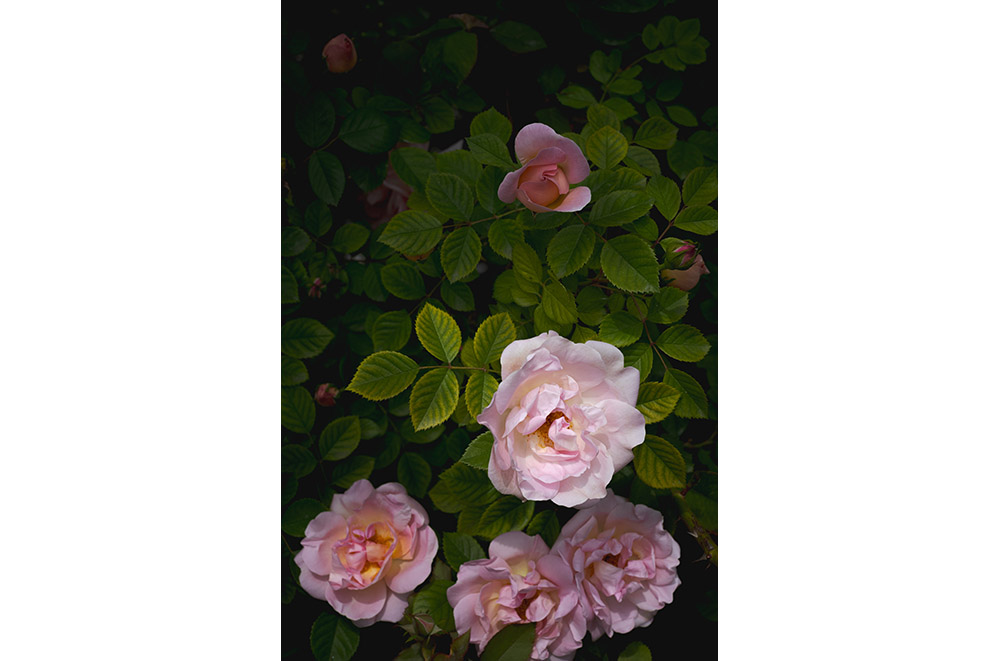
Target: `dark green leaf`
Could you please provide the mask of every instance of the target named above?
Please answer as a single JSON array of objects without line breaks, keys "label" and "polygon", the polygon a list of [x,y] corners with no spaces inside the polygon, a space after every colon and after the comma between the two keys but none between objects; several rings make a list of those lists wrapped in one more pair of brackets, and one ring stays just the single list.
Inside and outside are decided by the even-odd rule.
[{"label": "dark green leaf", "polygon": [[681,397],[673,413],[682,418],[699,418],[703,419],[708,417],[708,400],[703,388],[692,376],[680,370],[673,369],[668,370],[663,381],[681,391]]},{"label": "dark green leaf", "polygon": [[319,452],[322,459],[330,461],[339,461],[351,455],[357,447],[361,439],[361,425],[358,416],[350,416],[332,421],[324,428],[319,440]]},{"label": "dark green leaf", "polygon": [[561,530],[558,519],[554,511],[550,510],[546,510],[538,513],[531,519],[526,529],[527,535],[541,535],[544,541],[550,546],[554,544]]},{"label": "dark green leaf", "polygon": [[418,191],[424,191],[427,177],[436,171],[436,162],[434,156],[427,151],[416,147],[404,147],[391,151],[390,160],[393,168],[402,180]]},{"label": "dark green leaf", "polygon": [[449,218],[467,221],[471,219],[474,202],[473,195],[467,184],[458,176],[447,173],[434,173],[428,176],[426,187],[426,194],[428,199],[437,211]]},{"label": "dark green leaf", "polygon": [[492,28],[491,33],[498,42],[509,50],[516,53],[525,53],[539,50],[546,47],[546,43],[539,32],[533,28],[525,24],[513,21],[505,21]]},{"label": "dark green leaf", "polygon": [[479,543],[471,536],[458,533],[446,532],[443,536],[443,553],[448,564],[457,572],[462,564],[473,560],[484,559],[486,555]]},{"label": "dark green leaf", "polygon": [[499,137],[490,133],[485,133],[477,136],[470,136],[467,141],[471,153],[482,165],[494,166],[509,170],[515,168],[506,145]]},{"label": "dark green leaf", "polygon": [[282,353],[295,358],[309,358],[320,354],[333,337],[333,333],[321,323],[315,320],[306,318],[299,318],[287,322],[282,328]]},{"label": "dark green leaf", "polygon": [[483,170],[476,184],[476,195],[479,202],[489,213],[496,214],[500,212],[506,205],[497,196],[498,189],[504,178],[506,171],[502,169],[487,166]]},{"label": "dark green leaf", "polygon": [[397,142],[398,134],[398,126],[388,116],[381,112],[367,107],[363,107],[356,110],[347,116],[342,123],[340,131],[340,140],[352,148],[365,153],[380,153],[389,151]]},{"label": "dark green leaf", "polygon": [[309,158],[308,169],[308,177],[312,188],[319,199],[330,205],[337,206],[342,195],[345,185],[345,176],[342,164],[336,156],[327,152],[320,151],[315,153]]},{"label": "dark green leaf", "polygon": [[672,358],[686,362],[697,362],[706,356],[711,346],[699,330],[689,325],[683,324],[676,324],[667,328],[656,341],[657,346]]},{"label": "dark green leaf", "polygon": [[410,338],[412,326],[408,313],[402,311],[392,311],[381,314],[376,320],[371,333],[375,351],[396,351],[403,348]]},{"label": "dark green leaf", "polygon": [[561,92],[557,94],[557,98],[562,104],[572,108],[583,109],[597,102],[595,98],[591,92],[584,88],[576,85],[570,85]]},{"label": "dark green leaf", "polygon": [[300,384],[304,382],[308,379],[308,371],[302,361],[283,355],[281,358],[281,386],[292,386]]},{"label": "dark green leaf", "polygon": [[547,263],[557,277],[562,278],[579,270],[587,261],[593,252],[596,236],[592,230],[583,225],[572,225],[559,231],[549,243],[546,251]]},{"label": "dark green leaf", "polygon": [[468,507],[480,506],[484,507],[498,498],[500,494],[495,489],[485,471],[479,470],[459,461],[441,473],[438,483],[431,489],[430,496],[435,506],[443,512],[452,513],[457,513]]},{"label": "dark green leaf", "polygon": [[326,612],[320,614],[314,623],[311,631],[310,640],[311,649],[317,661],[347,661],[352,658],[358,647],[360,640],[360,634],[352,623],[344,617],[336,613]]},{"label": "dark green leaf", "polygon": [[692,206],[708,205],[716,199],[718,191],[717,169],[713,167],[698,167],[693,170],[684,181],[683,192],[683,200],[685,205]]},{"label": "dark green leaf", "polygon": [[281,529],[284,533],[297,537],[304,537],[306,528],[309,522],[322,512],[327,511],[328,507],[316,500],[307,498],[293,502],[282,515]]},{"label": "dark green leaf", "polygon": [[321,200],[314,200],[306,209],[303,226],[316,237],[321,237],[327,233],[332,226],[332,215],[329,206]]},{"label": "dark green leaf", "polygon": [[590,215],[590,223],[601,226],[619,226],[637,219],[645,215],[653,205],[653,200],[646,192],[637,190],[616,190],[599,199],[594,205]]},{"label": "dark green leaf", "polygon": [[442,46],[442,61],[452,74],[454,82],[461,82],[470,74],[477,60],[478,42],[476,35],[470,32],[458,31],[444,38]]},{"label": "dark green leaf", "polygon": [[485,134],[492,134],[499,138],[505,146],[512,133],[512,126],[510,121],[493,107],[490,108],[474,117],[470,126],[470,136],[477,136]]},{"label": "dark green leaf", "polygon": [[694,169],[703,164],[704,158],[701,149],[691,143],[682,141],[678,141],[668,150],[668,164],[672,171],[679,177],[683,179]]},{"label": "dark green leaf", "polygon": [[522,530],[529,522],[534,512],[534,501],[522,501],[517,497],[505,495],[489,506],[483,514],[480,520],[477,535],[490,539],[506,532]]},{"label": "dark green leaf", "polygon": [[600,168],[609,168],[618,164],[628,153],[628,141],[620,132],[610,126],[603,126],[592,133],[586,142],[586,152],[589,159]]},{"label": "dark green leaf", "polygon": [[677,213],[680,206],[681,198],[681,193],[676,183],[664,176],[656,175],[651,177],[647,185],[647,192],[653,197],[655,205],[662,215],[668,220],[672,220]]},{"label": "dark green leaf", "polygon": [[532,623],[524,624],[508,624],[495,634],[490,640],[480,657],[480,661],[528,661],[531,657],[535,636],[536,625]]},{"label": "dark green leaf", "polygon": [[675,145],[678,128],[662,117],[652,117],[641,124],[635,135],[634,142],[642,146],[652,149],[668,149]]},{"label": "dark green leaf", "polygon": [[370,229],[358,223],[349,222],[337,229],[330,243],[330,247],[334,250],[341,253],[353,253],[361,249],[367,241],[370,234]]},{"label": "dark green leaf", "polygon": [[601,322],[598,339],[618,347],[626,347],[637,341],[642,334],[643,330],[642,322],[634,316],[624,311],[618,311],[609,315]]},{"label": "dark green leaf", "polygon": [[306,448],[300,445],[292,444],[282,446],[281,453],[281,471],[291,473],[294,477],[299,478],[306,476],[314,470],[317,464],[316,460],[312,453]]},{"label": "dark green leaf", "polygon": [[472,227],[460,227],[447,236],[442,244],[440,256],[442,268],[449,281],[455,282],[465,277],[474,271],[482,256],[482,244],[479,236]]},{"label": "dark green leaf", "polygon": [[413,603],[413,614],[425,613],[431,615],[435,623],[442,629],[446,631],[455,631],[455,626],[453,615],[453,610],[447,598],[447,589],[453,585],[453,581],[447,580],[436,580],[416,594]]},{"label": "dark green leaf", "polygon": [[613,285],[625,291],[637,293],[653,293],[659,291],[659,281],[658,266],[653,252],[648,243],[633,235],[623,235],[612,239],[605,244],[601,252],[601,265],[604,272]]},{"label": "dark green leaf", "polygon": [[675,221],[675,226],[679,229],[703,235],[709,235],[718,230],[718,213],[716,209],[708,206],[691,206],[684,209],[679,213]]},{"label": "dark green leaf", "polygon": [[416,498],[424,498],[432,478],[432,471],[430,465],[419,454],[408,452],[402,454],[397,465],[397,477],[400,483],[405,487],[408,494]]},{"label": "dark green leaf", "polygon": [[562,283],[557,280],[543,287],[541,305],[542,309],[548,317],[558,324],[568,324],[575,323],[577,319],[577,311],[575,299]]},{"label": "dark green leaf", "polygon": [[511,218],[502,218],[494,221],[490,226],[488,233],[488,241],[493,250],[500,255],[509,259],[511,258],[514,246],[524,242],[524,234],[523,230],[517,221]]},{"label": "dark green leaf", "polygon": [[360,479],[367,479],[374,468],[374,457],[355,455],[335,464],[330,474],[330,481],[331,483],[344,489],[348,488]]},{"label": "dark green leaf", "polygon": [[431,214],[419,211],[407,210],[398,214],[391,219],[379,237],[378,241],[393,248],[406,255],[415,256],[422,256],[431,252],[440,240],[442,235],[442,224],[440,220]]},{"label": "dark green leaf", "polygon": [[334,107],[328,96],[324,94],[316,94],[296,110],[295,117],[295,129],[306,145],[314,149],[323,146],[330,137],[333,132],[336,114]]},{"label": "dark green leaf", "polygon": [[461,461],[475,468],[482,470],[487,470],[492,448],[494,441],[491,433],[487,431],[481,434],[471,441],[461,458]]},{"label": "dark green leaf", "polygon": [[307,233],[299,227],[283,227],[281,231],[281,256],[286,257],[294,256],[303,252],[310,244],[311,240]]},{"label": "dark green leaf", "polygon": [[404,300],[416,300],[421,298],[427,293],[423,278],[417,268],[411,262],[396,262],[384,266],[381,270],[381,282],[388,292]]},{"label": "dark green leaf", "polygon": [[294,275],[287,267],[282,266],[281,277],[281,300],[282,304],[291,303],[299,302],[298,283]]}]

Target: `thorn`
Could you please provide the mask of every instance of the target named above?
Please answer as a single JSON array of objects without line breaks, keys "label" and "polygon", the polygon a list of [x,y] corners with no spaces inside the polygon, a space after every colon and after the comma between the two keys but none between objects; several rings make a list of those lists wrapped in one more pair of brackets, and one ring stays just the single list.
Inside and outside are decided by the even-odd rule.
[{"label": "thorn", "polygon": [[698,539],[698,534],[694,532],[690,531],[688,531],[688,534],[696,539]]}]

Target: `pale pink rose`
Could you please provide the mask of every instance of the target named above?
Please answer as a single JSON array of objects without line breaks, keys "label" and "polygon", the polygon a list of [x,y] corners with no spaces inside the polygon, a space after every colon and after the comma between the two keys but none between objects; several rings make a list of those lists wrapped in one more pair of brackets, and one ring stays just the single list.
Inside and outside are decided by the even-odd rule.
[{"label": "pale pink rose", "polygon": [[674,592],[680,583],[676,570],[679,563],[680,547],[670,534],[663,530],[663,516],[658,512],[643,505],[634,505],[624,498],[610,493],[607,497],[581,509],[563,528],[553,548],[572,567],[591,636],[595,640],[603,634],[625,633],[635,628],[648,626],[659,609],[672,601]]},{"label": "pale pink rose", "polygon": [[689,291],[695,287],[699,281],[702,275],[710,273],[704,262],[703,258],[700,254],[694,258],[694,262],[689,268],[681,270],[675,269],[664,270],[662,274],[667,280],[667,285],[685,291]]},{"label": "pale pink rose", "polygon": [[295,556],[295,562],[301,568],[300,583],[309,594],[318,599],[326,599],[337,612],[352,620],[359,626],[368,626],[377,621],[397,622],[402,618],[409,594],[429,576],[438,547],[437,537],[429,527],[426,511],[397,483],[386,483],[375,489],[368,480],[362,479],[354,483],[345,493],[334,495],[330,511],[321,513],[308,524],[302,550]]},{"label": "pale pink rose", "polygon": [[590,175],[589,165],[580,148],[571,139],[560,136],[550,127],[541,123],[533,123],[523,127],[516,136],[514,146],[521,168],[506,175],[498,189],[498,199],[509,204],[519,199],[527,208],[537,212],[553,211],[570,212],[582,210],[592,200],[589,187],[581,186],[571,189],[569,185],[581,182]]},{"label": "pale pink rose", "polygon": [[351,39],[342,33],[329,41],[322,51],[322,55],[325,60],[328,70],[333,73],[344,73],[353,69],[357,62],[357,52]]},{"label": "pale pink rose", "polygon": [[558,505],[572,507],[594,498],[602,498],[614,473],[633,460],[632,449],[645,439],[645,419],[636,407],[640,377],[637,368],[624,366],[622,352],[608,343],[593,340],[578,344],[549,331],[534,338],[511,342],[501,354],[501,382],[489,405],[476,419],[491,431],[494,438],[488,469],[489,478],[500,492],[531,500],[550,500]]},{"label": "pale pink rose", "polygon": [[536,622],[536,635],[531,659],[561,661],[572,659],[586,632],[585,616],[578,606],[578,592],[571,569],[563,559],[551,552],[540,536],[530,537],[522,532],[508,532],[495,538],[489,546],[489,558],[464,563],[459,569],[456,583],[447,590],[448,601],[453,607],[457,633],[462,634],[471,630],[470,641],[477,645],[481,655],[489,640],[501,629],[510,624]]}]

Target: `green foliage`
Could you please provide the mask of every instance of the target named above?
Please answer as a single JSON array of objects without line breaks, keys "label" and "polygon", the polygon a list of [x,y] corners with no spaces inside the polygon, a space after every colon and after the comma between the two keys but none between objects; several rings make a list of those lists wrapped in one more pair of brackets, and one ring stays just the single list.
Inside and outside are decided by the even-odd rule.
[{"label": "green foliage", "polygon": [[633,235],[623,235],[606,242],[602,250],[600,260],[603,271],[612,284],[627,292],[656,292],[659,288],[659,279],[655,257],[648,243]]},{"label": "green foliage", "polygon": [[461,343],[461,334],[455,320],[448,314],[431,305],[425,305],[417,316],[415,326],[418,339],[423,347],[433,356],[443,362],[450,363],[458,354]]},{"label": "green foliage", "polygon": [[480,661],[527,661],[530,657],[534,643],[536,626],[533,622],[525,624],[510,624],[504,627],[491,638],[480,657]]},{"label": "green foliage", "polygon": [[476,469],[487,470],[490,456],[494,440],[490,432],[485,432],[471,441],[460,460]]},{"label": "green foliage", "polygon": [[336,461],[348,457],[357,447],[361,439],[361,427],[359,418],[355,415],[331,421],[324,429],[320,436],[319,443],[319,451],[322,459]]},{"label": "green foliage", "polygon": [[457,572],[460,566],[464,563],[472,560],[483,559],[486,555],[479,543],[471,536],[458,533],[446,532],[444,536],[442,547],[444,555],[449,565]]},{"label": "green foliage", "polygon": [[675,488],[684,488],[686,481],[686,473],[685,462],[682,455],[671,443],[657,436],[647,435],[644,443],[633,449],[635,472],[643,482],[652,487],[664,489]]},{"label": "green foliage", "polygon": [[[454,231],[446,237],[441,247],[441,265],[449,281],[455,282],[469,275],[475,268],[481,258],[482,250],[482,243],[480,238],[471,227],[463,227]],[[465,184],[459,181],[464,186]]]},{"label": "green foliage", "polygon": [[349,390],[369,399],[377,401],[388,399],[402,392],[413,383],[419,367],[411,358],[393,351],[380,351],[366,358],[362,361],[348,387]]},{"label": "green foliage", "polygon": [[427,254],[438,244],[442,236],[442,224],[440,220],[431,214],[412,210],[407,210],[393,217],[380,235],[378,241],[395,249],[405,255],[420,256]]},{"label": "green foliage", "polygon": [[346,618],[336,613],[330,612],[323,612],[317,618],[312,627],[310,637],[310,646],[317,661],[347,661],[352,658],[360,643],[360,634],[354,625]]},{"label": "green foliage", "polygon": [[458,403],[459,385],[454,372],[444,369],[436,369],[430,371],[419,379],[413,388],[410,398],[410,408],[412,421],[416,431],[430,428],[442,423],[451,415]]}]

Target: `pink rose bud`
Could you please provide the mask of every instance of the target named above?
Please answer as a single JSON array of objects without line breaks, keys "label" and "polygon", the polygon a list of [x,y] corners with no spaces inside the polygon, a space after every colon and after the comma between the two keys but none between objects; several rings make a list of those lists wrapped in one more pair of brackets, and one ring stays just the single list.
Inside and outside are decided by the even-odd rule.
[{"label": "pink rose bud", "polygon": [[692,265],[698,253],[698,247],[693,242],[676,238],[669,238],[664,240],[661,244],[665,253],[666,265],[672,268],[686,268]]},{"label": "pink rose bud", "polygon": [[339,394],[339,389],[333,387],[328,383],[322,384],[317,388],[314,398],[319,405],[326,407],[334,406],[336,402],[336,398]]},{"label": "pink rose bud", "polygon": [[357,62],[357,52],[351,39],[342,33],[329,41],[324,48],[322,54],[327,66],[328,70],[333,73],[344,73],[353,69]]},{"label": "pink rose bud", "polygon": [[327,285],[323,283],[320,278],[316,278],[310,288],[308,294],[309,297],[320,298]]},{"label": "pink rose bud", "polygon": [[522,128],[515,138],[514,150],[522,167],[506,175],[498,189],[497,196],[502,202],[511,203],[518,199],[529,209],[536,212],[570,212],[582,210],[592,200],[589,187],[581,186],[571,189],[569,185],[581,182],[590,175],[590,167],[580,148],[571,139],[560,136],[550,127],[541,123],[533,123]]},{"label": "pink rose bud", "polygon": [[689,291],[696,286],[702,275],[710,273],[704,262],[703,257],[699,254],[694,260],[693,264],[689,268],[682,270],[669,269],[662,271],[662,275],[667,281],[666,285],[686,291]]},{"label": "pink rose bud", "polygon": [[400,483],[386,483],[376,489],[367,479],[360,479],[344,493],[334,495],[330,510],[320,513],[308,524],[301,551],[295,556],[295,562],[302,569],[299,580],[306,592],[317,599],[325,599],[339,613],[362,628],[379,621],[400,622],[407,607],[409,595],[430,575],[434,558],[438,550],[438,541],[423,507],[408,495]]},{"label": "pink rose bud", "polygon": [[613,474],[634,459],[632,449],[645,440],[645,419],[636,407],[640,378],[637,368],[624,366],[622,351],[610,344],[595,340],[575,344],[552,330],[537,337],[510,343],[501,354],[501,382],[491,401],[476,420],[487,427],[495,438],[488,466],[488,476],[499,492],[530,500],[550,500],[560,506],[575,507],[591,499],[603,498]]},{"label": "pink rose bud", "polygon": [[509,624],[536,623],[535,641],[530,658],[534,660],[571,660],[586,634],[586,624],[572,567],[559,556],[550,551],[540,536],[529,536],[522,532],[508,532],[498,536],[489,544],[489,558],[463,563],[459,568],[456,583],[447,589],[447,598],[454,611],[456,631],[461,634],[471,632],[470,640],[482,654],[489,640],[501,629]]},{"label": "pink rose bud", "polygon": [[680,547],[670,534],[663,529],[663,514],[643,505],[634,505],[624,498],[609,492],[607,497],[583,508],[565,524],[552,550],[575,569],[574,575],[592,639],[626,633],[637,627],[648,626],[659,609],[672,601],[674,592],[680,583],[676,569],[679,563]]}]

